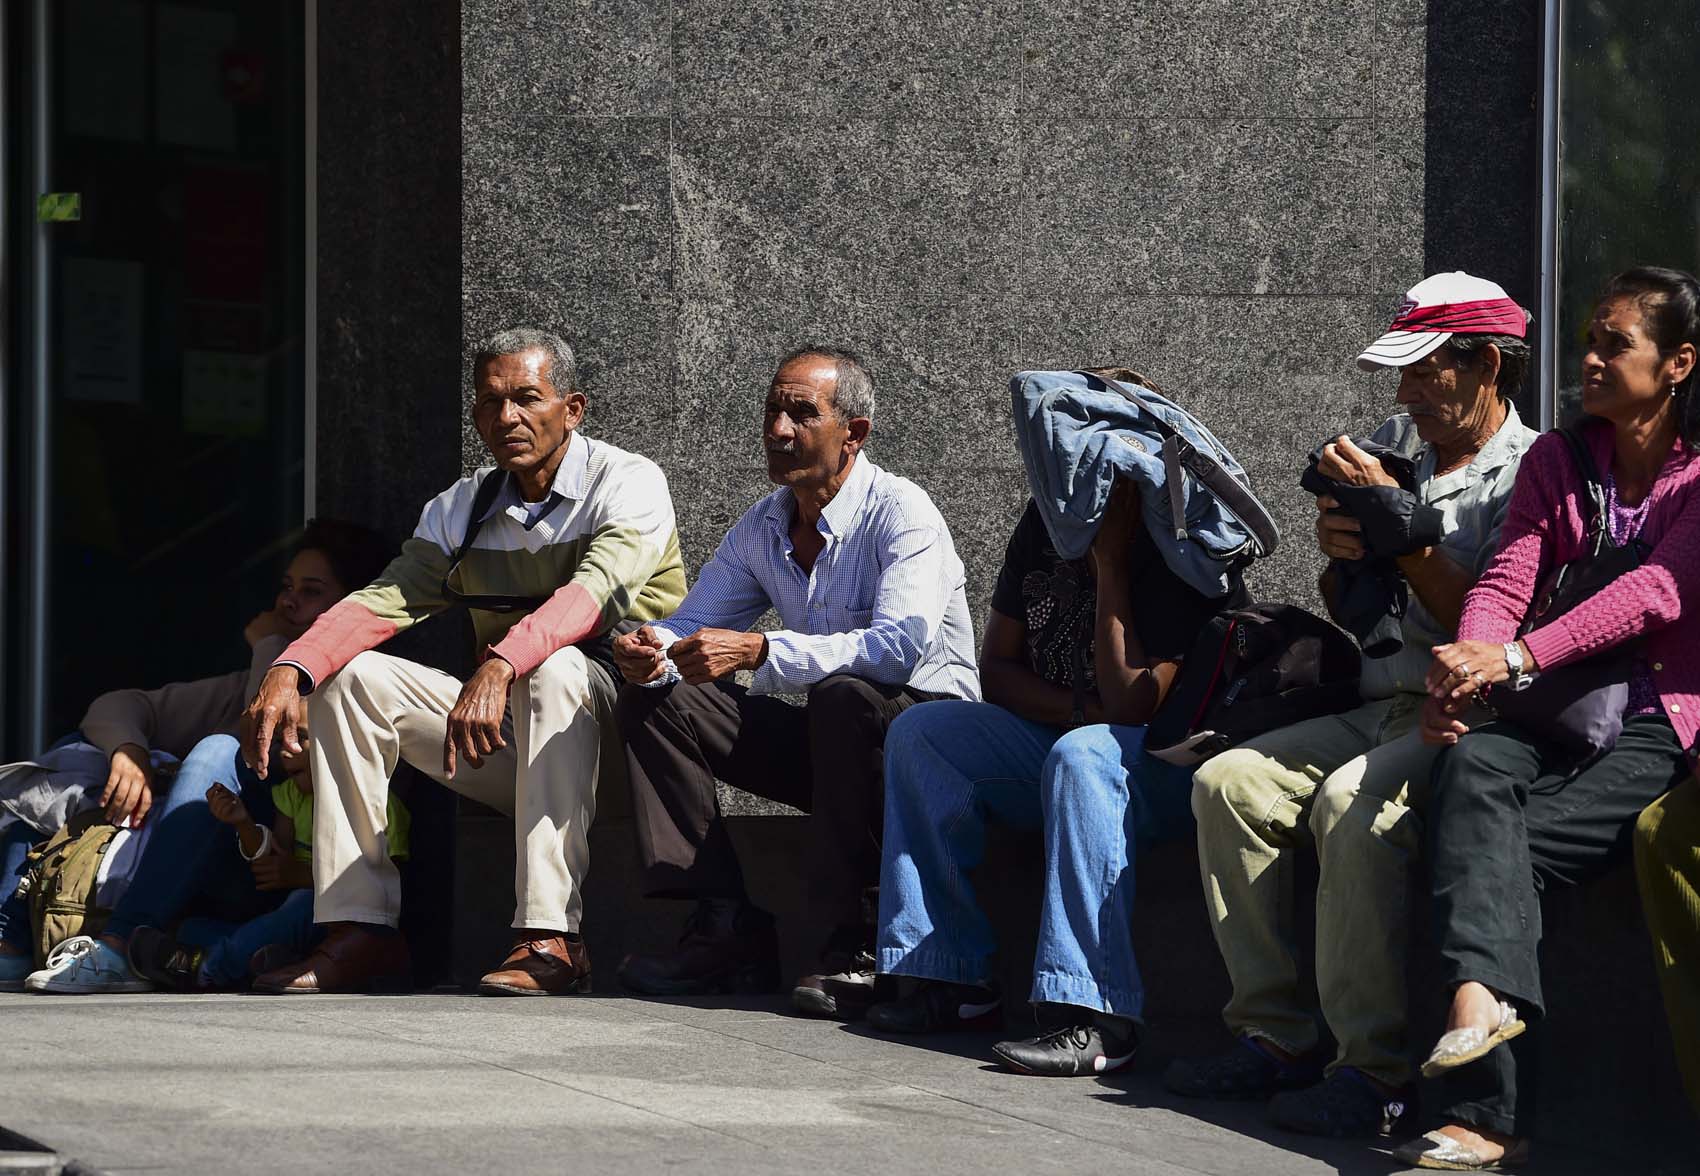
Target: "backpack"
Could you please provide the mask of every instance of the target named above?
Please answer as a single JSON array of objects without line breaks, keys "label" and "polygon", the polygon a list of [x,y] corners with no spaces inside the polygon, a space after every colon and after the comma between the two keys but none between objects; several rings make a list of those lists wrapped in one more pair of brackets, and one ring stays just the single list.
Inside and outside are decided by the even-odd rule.
[{"label": "backpack", "polygon": [[1126,475],[1140,486],[1144,522],[1166,563],[1181,579],[1209,598],[1223,595],[1235,588],[1234,574],[1251,561],[1274,552],[1280,533],[1271,513],[1255,494],[1244,468],[1203,423],[1154,388],[1144,376],[1125,368],[1088,371],[1023,371],[1010,380],[1017,440],[1033,496],[1060,557],[1078,560],[1086,555],[1117,478]]},{"label": "backpack", "polygon": [[103,810],[95,808],[77,814],[47,842],[27,852],[27,869],[18,891],[28,897],[37,967],[45,967],[48,954],[59,944],[76,935],[95,935],[103,928],[111,912],[97,903],[97,879],[105,855],[119,828],[107,822]]},{"label": "backpack", "polygon": [[1282,604],[1255,604],[1217,614],[1201,631],[1164,700],[1148,725],[1144,747],[1154,756],[1176,765],[1192,766],[1255,735],[1323,715],[1339,713],[1358,705],[1361,656],[1355,642],[1336,626],[1297,606]]}]

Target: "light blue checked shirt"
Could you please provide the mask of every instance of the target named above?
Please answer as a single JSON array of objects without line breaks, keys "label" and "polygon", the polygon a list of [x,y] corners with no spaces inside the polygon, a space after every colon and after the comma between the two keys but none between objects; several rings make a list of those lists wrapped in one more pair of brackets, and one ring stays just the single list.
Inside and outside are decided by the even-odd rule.
[{"label": "light blue checked shirt", "polygon": [[[673,616],[653,626],[664,647],[705,627],[746,631],[771,605],[785,628],[767,633],[768,656],[753,676],[755,693],[801,693],[833,673],[848,673],[876,681],[978,700],[980,690],[965,588],[965,573],[945,521],[923,489],[858,455],[847,480],[824,509],[817,525],[826,545],[807,574],[794,561],[789,529],[794,516],[794,497],[784,487],[759,500],[729,531]],[[679,680],[670,662],[657,686]]]}]

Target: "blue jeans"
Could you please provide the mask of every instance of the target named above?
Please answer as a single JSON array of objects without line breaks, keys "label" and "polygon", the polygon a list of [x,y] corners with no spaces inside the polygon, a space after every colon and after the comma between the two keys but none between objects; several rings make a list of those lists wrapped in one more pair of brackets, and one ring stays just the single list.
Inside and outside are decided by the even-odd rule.
[{"label": "blue jeans", "polygon": [[275,904],[276,896],[256,890],[248,864],[241,857],[233,830],[212,817],[205,793],[213,782],[222,782],[240,794],[254,822],[269,827],[276,815],[268,787],[241,761],[237,739],[223,734],[202,738],[183,761],[168,791],[146,820],[157,823],[131,881],[108,920],[106,932],[127,939],[139,925],[167,928],[197,903],[224,920],[241,922]]},{"label": "blue jeans", "polygon": [[19,948],[29,948],[33,942],[30,916],[27,900],[17,892],[29,850],[44,839],[34,828],[20,820],[12,823],[0,837],[0,941]]},{"label": "blue jeans", "polygon": [[261,948],[275,944],[290,946],[304,956],[322,936],[322,930],[313,923],[313,889],[299,888],[288,892],[280,906],[237,925],[213,918],[191,918],[183,921],[176,936],[180,942],[209,948],[202,969],[202,979],[214,986],[223,988],[244,985],[251,978],[250,959]]},{"label": "blue jeans", "polygon": [[1136,1018],[1142,1014],[1143,991],[1131,939],[1137,849],[1191,834],[1190,772],[1143,753],[1144,727],[1097,725],[1070,730],[1025,720],[994,704],[942,700],[913,707],[895,720],[886,738],[886,800],[877,957],[880,972],[979,985],[989,984],[995,941],[990,923],[978,906],[966,873],[982,862],[987,822],[1042,830],[1045,856],[1044,892],[1031,998]]}]

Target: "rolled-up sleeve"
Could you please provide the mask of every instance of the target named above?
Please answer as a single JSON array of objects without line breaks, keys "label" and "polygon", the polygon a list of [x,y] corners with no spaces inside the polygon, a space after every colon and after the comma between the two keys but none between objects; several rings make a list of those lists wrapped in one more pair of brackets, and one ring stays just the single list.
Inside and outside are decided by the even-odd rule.
[{"label": "rolled-up sleeve", "polygon": [[800,693],[833,673],[848,673],[879,682],[898,684],[908,681],[940,632],[952,593],[961,578],[960,565],[941,518],[919,519],[897,515],[877,540],[879,572],[873,607],[865,619],[845,608],[838,618],[852,622],[840,631],[817,635],[784,630],[767,634],[768,656],[755,673],[751,689],[763,693]]}]

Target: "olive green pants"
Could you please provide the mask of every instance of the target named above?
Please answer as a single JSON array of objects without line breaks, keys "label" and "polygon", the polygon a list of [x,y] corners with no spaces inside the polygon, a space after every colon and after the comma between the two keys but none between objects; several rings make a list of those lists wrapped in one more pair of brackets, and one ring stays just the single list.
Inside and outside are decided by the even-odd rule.
[{"label": "olive green pants", "polygon": [[1655,955],[1655,965],[1664,997],[1673,1042],[1687,1091],[1696,1111],[1700,1113],[1700,780],[1691,778],[1642,811],[1634,833],[1634,853],[1638,882]]}]

